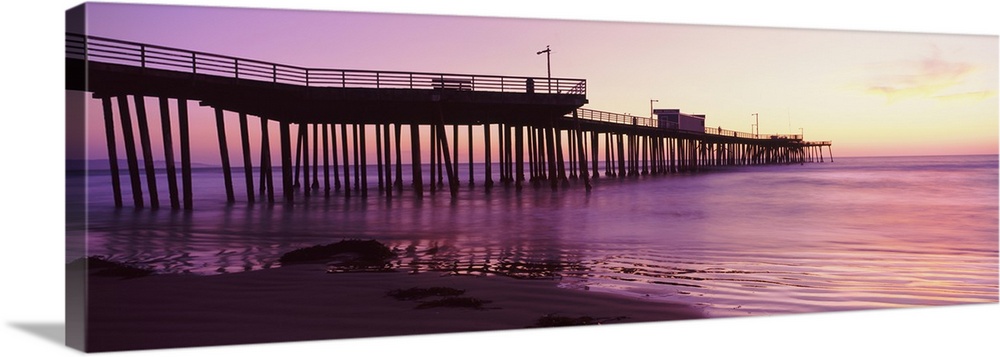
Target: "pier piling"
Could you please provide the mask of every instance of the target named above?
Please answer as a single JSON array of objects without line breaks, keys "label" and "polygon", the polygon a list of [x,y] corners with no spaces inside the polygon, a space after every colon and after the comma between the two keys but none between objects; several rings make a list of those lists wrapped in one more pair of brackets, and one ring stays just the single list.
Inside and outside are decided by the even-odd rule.
[{"label": "pier piling", "polygon": [[191,157],[188,110],[187,99],[182,98],[178,100],[178,115],[179,125],[180,145],[183,191],[183,206],[185,210],[189,210],[193,209],[193,189],[192,182]]},{"label": "pier piling", "polygon": [[294,189],[292,160],[290,125],[286,122],[282,122],[280,125],[280,133],[281,157],[282,177],[283,195],[287,204],[293,203],[294,199]]},{"label": "pier piling", "polygon": [[216,123],[218,136],[220,155],[225,183],[227,202],[231,203],[235,202],[235,196],[233,190],[233,186],[231,169],[228,152],[228,146],[225,132],[224,115],[223,110],[218,108],[215,110],[216,116]]},{"label": "pier piling", "polygon": [[414,190],[417,197],[422,197],[423,191],[420,151],[420,139],[419,126],[415,124],[410,124],[411,146],[412,181]]},{"label": "pier piling", "polygon": [[253,203],[255,202],[255,198],[253,176],[253,170],[249,139],[248,120],[245,113],[239,113],[239,120],[241,136],[242,150],[246,189],[248,202]]},{"label": "pier piling", "polygon": [[318,152],[319,144],[318,135],[317,124],[311,124],[312,128],[312,135],[313,151],[312,174],[312,183],[311,187],[314,191],[318,190],[319,186],[318,173],[318,159],[319,157]]},{"label": "pier piling", "polygon": [[356,144],[360,147],[360,178],[361,194],[362,198],[367,197],[368,191],[367,166],[366,149],[366,139],[367,135],[366,130],[366,125],[362,124],[360,129],[360,143]]},{"label": "pier piling", "polygon": [[135,107],[140,138],[140,142],[143,152],[143,160],[145,168],[145,173],[150,200],[150,208],[157,209],[159,205],[155,170],[151,148],[150,137],[145,106],[145,101],[143,95],[134,95],[133,98]]},{"label": "pier piling", "polygon": [[485,155],[485,180],[484,184],[487,190],[488,190],[492,187],[494,183],[492,179],[492,164],[491,153],[492,149],[490,127],[491,129],[491,124],[487,123],[483,125],[484,134],[485,150],[484,157]]},{"label": "pier piling", "polygon": [[341,137],[343,166],[344,186],[344,192],[345,198],[349,198],[351,194],[350,173],[349,148],[348,143],[348,137],[346,124],[341,124]]},{"label": "pier piling", "polygon": [[133,129],[131,122],[130,112],[127,100],[127,96],[123,95],[117,98],[119,110],[119,118],[121,123],[128,166],[134,206],[138,208],[144,207],[144,202],[137,160]]},{"label": "pier piling", "polygon": [[329,197],[331,189],[330,171],[329,148],[329,132],[327,124],[322,124],[322,139],[323,161],[324,183],[324,187],[325,197]]},{"label": "pier piling", "polygon": [[115,134],[111,98],[107,97],[101,98],[102,104],[106,135],[107,148],[112,181],[113,199],[116,207],[123,207],[122,194],[119,173],[119,168],[117,154],[117,147],[114,132]]},{"label": "pier piling", "polygon": [[261,117],[261,151],[260,158],[261,162],[260,166],[261,174],[261,184],[262,196],[265,189],[266,189],[267,197],[269,203],[274,203],[273,167],[270,150],[270,143],[268,121],[266,118]]},{"label": "pier piling", "polygon": [[178,192],[178,188],[172,138],[169,109],[169,100],[165,97],[160,97],[159,102],[163,147],[165,164],[168,183],[168,190],[170,198],[171,208],[175,210],[180,208],[180,201]]}]

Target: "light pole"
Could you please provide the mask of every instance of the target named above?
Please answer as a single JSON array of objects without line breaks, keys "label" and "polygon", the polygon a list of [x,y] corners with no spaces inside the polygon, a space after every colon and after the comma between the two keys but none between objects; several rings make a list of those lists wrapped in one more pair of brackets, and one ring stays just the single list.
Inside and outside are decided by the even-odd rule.
[{"label": "light pole", "polygon": [[547,84],[548,92],[551,93],[551,72],[550,55],[551,51],[549,47],[549,45],[547,45],[545,50],[539,51],[535,54],[540,55],[543,53],[547,54],[546,55],[547,61]]},{"label": "light pole", "polygon": [[756,113],[750,114],[755,117],[755,124],[751,125],[753,126],[751,127],[756,129],[754,133],[755,137],[759,136],[759,117],[758,113]]},{"label": "light pole", "polygon": [[654,115],[653,104],[654,102],[658,102],[658,100],[652,99],[650,101],[650,117],[652,120]]},{"label": "light pole", "polygon": [[804,129],[802,127],[798,128],[800,129],[800,140],[804,140]]}]

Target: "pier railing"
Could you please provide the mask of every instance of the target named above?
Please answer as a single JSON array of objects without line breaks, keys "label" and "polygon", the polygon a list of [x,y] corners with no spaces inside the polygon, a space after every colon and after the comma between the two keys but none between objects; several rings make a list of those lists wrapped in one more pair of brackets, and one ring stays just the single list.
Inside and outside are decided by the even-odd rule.
[{"label": "pier railing", "polygon": [[719,128],[705,127],[705,134],[724,136],[753,139],[771,139],[794,140],[801,140],[804,138],[799,134],[757,134],[742,132]]},{"label": "pier railing", "polygon": [[657,127],[658,123],[656,119],[652,118],[597,110],[582,108],[578,108],[576,111],[577,116],[581,119],[620,124],[653,127]]},{"label": "pier railing", "polygon": [[[576,111],[577,118],[581,119],[597,121],[618,124],[641,126],[659,128],[666,130],[679,130],[676,124],[667,122],[660,123],[657,118],[646,117],[582,108],[578,108]],[[771,139],[794,140],[803,140],[802,135],[796,134],[757,134],[742,132],[719,128],[705,127],[704,134],[751,139]]]},{"label": "pier railing", "polygon": [[402,89],[425,89],[524,93],[586,95],[586,79],[523,77],[488,75],[410,72],[309,68],[141,43],[66,33],[66,57],[74,59],[215,76],[312,87]]}]

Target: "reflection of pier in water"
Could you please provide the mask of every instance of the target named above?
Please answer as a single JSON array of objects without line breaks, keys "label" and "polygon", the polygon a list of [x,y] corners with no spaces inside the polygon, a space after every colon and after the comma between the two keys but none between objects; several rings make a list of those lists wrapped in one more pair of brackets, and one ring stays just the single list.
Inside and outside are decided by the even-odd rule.
[{"label": "reflection of pier in water", "polygon": [[[496,177],[501,185],[522,188],[525,182],[556,188],[577,181],[591,189],[592,180],[599,177],[602,156],[605,176],[624,177],[697,171],[703,167],[800,163],[825,160],[821,148],[831,146],[831,142],[806,142],[801,135],[760,135],[713,128],[686,129],[663,120],[585,109],[587,81],[579,79],[320,69],[307,68],[67,33],[67,89],[90,92],[102,102],[115,206],[124,206],[116,145],[123,145],[134,207],[159,207],[159,201],[146,99],[156,99],[159,114],[170,207],[192,209],[193,203],[188,108],[189,100],[214,109],[227,201],[236,202],[227,136],[226,113],[235,114],[238,120],[247,202],[275,202],[276,191],[289,203],[300,189],[303,195],[369,195],[369,169],[373,153],[379,194],[389,197],[408,186],[419,198],[427,188],[432,194],[447,187],[452,195],[458,194],[460,156],[465,154],[470,187],[479,176],[485,189],[492,189]],[[180,183],[177,176],[172,116],[179,126]],[[404,186],[404,143],[409,142],[410,183]],[[278,154],[272,157],[270,123],[278,123]],[[251,134],[259,138],[257,170],[252,159]],[[429,171],[425,180],[421,158],[429,152]],[[277,159],[281,183],[275,188],[273,168]],[[484,151],[477,164],[474,147],[479,140]],[[429,142],[421,139],[422,127],[429,128]],[[465,146],[459,143],[461,129],[467,133]],[[260,120],[251,130],[251,116]],[[493,172],[495,158],[500,172]],[[115,112],[121,129],[115,128]],[[494,157],[494,139],[499,150]]]}]

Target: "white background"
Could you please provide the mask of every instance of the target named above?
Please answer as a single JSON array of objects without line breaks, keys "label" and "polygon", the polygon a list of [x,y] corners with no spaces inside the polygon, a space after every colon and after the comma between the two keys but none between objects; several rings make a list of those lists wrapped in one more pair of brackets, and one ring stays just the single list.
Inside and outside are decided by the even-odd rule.
[{"label": "white background", "polygon": [[[594,327],[270,344],[117,353],[122,356],[215,356],[222,354],[249,356],[297,355],[374,356],[390,355],[421,356],[603,355],[607,356],[628,355],[878,356],[882,355],[949,356],[998,355],[996,337],[1000,331],[1000,304],[801,315],[777,317],[722,319]],[[57,331],[63,319],[63,161],[64,115],[63,57],[64,11],[79,3],[68,1],[4,1],[2,13],[0,88],[0,192],[0,244],[4,249],[0,254],[0,317],[0,355],[78,355],[64,346]],[[583,19],[835,29],[844,29],[998,35],[997,10],[991,1],[956,0],[931,2],[858,0],[822,1],[688,1],[683,5],[625,0],[589,1],[331,1],[134,1],[140,3],[233,6],[573,19]]]}]

